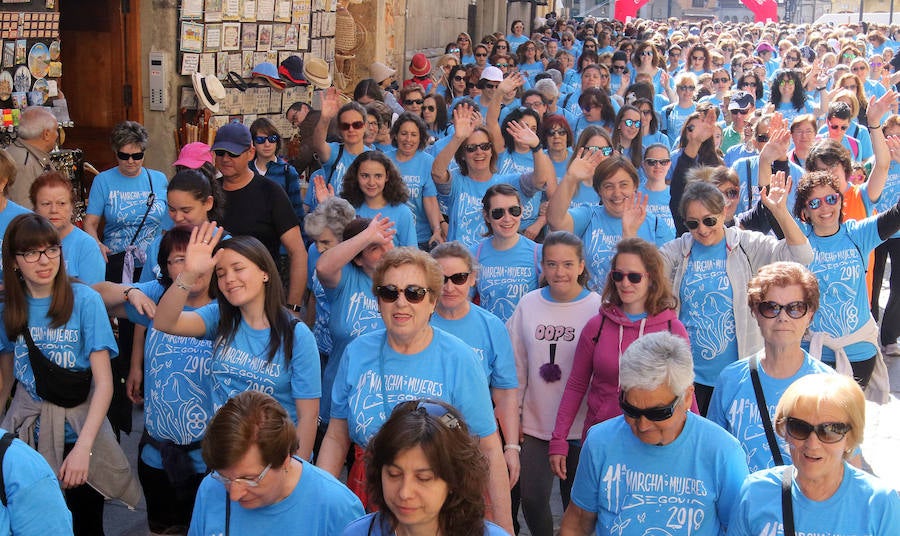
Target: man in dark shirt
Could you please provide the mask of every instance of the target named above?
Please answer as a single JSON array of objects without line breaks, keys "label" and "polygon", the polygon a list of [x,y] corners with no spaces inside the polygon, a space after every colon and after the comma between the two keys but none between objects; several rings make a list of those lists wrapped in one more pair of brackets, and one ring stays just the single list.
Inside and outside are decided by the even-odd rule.
[{"label": "man in dark shirt", "polygon": [[215,164],[222,176],[222,183],[225,194],[225,210],[222,225],[229,234],[253,236],[262,242],[275,260],[279,259],[279,249],[282,245],[288,253],[289,262],[288,307],[298,313],[307,281],[307,253],[301,237],[299,223],[287,195],[279,185],[253,172],[247,165],[256,156],[249,128],[239,123],[229,123],[218,129],[212,148],[215,155]]}]

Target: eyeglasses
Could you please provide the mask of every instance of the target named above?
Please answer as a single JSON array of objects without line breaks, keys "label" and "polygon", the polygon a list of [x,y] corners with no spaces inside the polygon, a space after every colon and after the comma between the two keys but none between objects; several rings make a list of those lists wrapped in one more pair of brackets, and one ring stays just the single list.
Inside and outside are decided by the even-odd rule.
[{"label": "eyeglasses", "polygon": [[356,121],[348,123],[342,122],[339,125],[340,130],[344,131],[352,129],[357,130],[364,128],[365,124],[363,121]]},{"label": "eyeglasses", "polygon": [[21,257],[28,263],[37,263],[42,255],[46,256],[48,260],[57,259],[61,254],[62,246],[58,245],[50,246],[42,250],[30,250],[22,252],[17,252],[16,255]]},{"label": "eyeglasses", "polygon": [[462,285],[467,282],[471,272],[460,272],[448,276],[444,275],[444,285],[449,281],[456,285]]},{"label": "eyeglasses", "polygon": [[477,150],[490,151],[492,146],[490,142],[486,142],[478,144],[468,144],[464,146],[465,151],[469,153],[473,153]]},{"label": "eyeglasses", "polygon": [[597,76],[601,79],[609,79],[610,77],[611,76],[607,73],[602,73],[602,72]]},{"label": "eyeglasses", "polygon": [[449,429],[455,429],[459,427],[459,419],[451,413],[444,407],[439,404],[423,400],[419,402],[414,411],[418,414],[423,416],[428,415],[434,418]]},{"label": "eyeglasses", "polygon": [[[235,158],[239,157],[242,153],[234,153],[230,151],[223,149],[217,149],[212,152],[218,157],[223,157],[227,156],[231,158]],[[361,124],[363,122],[358,122]]]},{"label": "eyeglasses", "polygon": [[645,57],[651,57],[654,55],[652,51],[648,50],[646,50],[642,52],[638,55]]},{"label": "eyeglasses", "polygon": [[[508,47],[507,45],[503,44],[498,44],[493,48],[502,49],[507,49]],[[533,48],[529,48],[531,49],[530,50],[534,50]],[[526,49],[527,50],[529,50],[530,49]]]},{"label": "eyeglasses", "polygon": [[739,190],[736,188],[732,188],[722,192],[728,199],[733,200],[737,199],[739,195]]},{"label": "eyeglasses", "polygon": [[271,469],[271,464],[268,464],[256,478],[238,478],[230,479],[222,475],[216,471],[211,472],[212,477],[227,487],[227,486],[235,484],[240,484],[244,486],[254,488],[259,486],[261,481]]},{"label": "eyeglasses", "polygon": [[770,138],[768,134],[761,134],[756,136],[756,139],[758,143],[764,143],[768,142]]},{"label": "eyeglasses", "polygon": [[432,105],[427,105],[422,107],[423,111],[433,112],[436,111],[436,107]]},{"label": "eyeglasses", "polygon": [[486,57],[487,55],[487,53],[475,53],[474,56],[477,57]]},{"label": "eyeglasses", "polygon": [[516,205],[506,208],[495,208],[490,210],[490,215],[493,220],[498,220],[502,219],[507,212],[513,217],[517,217],[521,216],[522,212],[521,206]]},{"label": "eyeglasses", "polygon": [[706,227],[711,228],[715,226],[718,222],[718,218],[713,216],[707,216],[698,221],[699,220],[686,220],[685,223],[686,227],[690,230],[695,230],[699,227],[701,223]]},{"label": "eyeglasses", "polygon": [[254,136],[254,144],[262,144],[267,141],[270,143],[277,144],[281,137],[277,134],[272,134],[268,136]]},{"label": "eyeglasses", "polygon": [[807,208],[811,210],[815,210],[821,207],[823,202],[830,206],[834,206],[839,202],[840,198],[839,194],[834,193],[822,197],[809,199],[806,203]]},{"label": "eyeglasses", "polygon": [[409,285],[402,290],[394,285],[385,285],[383,286],[376,286],[375,291],[376,296],[386,303],[393,303],[398,301],[401,291],[409,304],[417,304],[423,301],[425,297],[432,290],[427,288],[416,285]]},{"label": "eyeglasses", "polygon": [[691,59],[694,61],[705,61],[705,56],[691,56]]},{"label": "eyeglasses", "polygon": [[712,79],[713,83],[726,83],[730,81],[729,78],[725,77],[720,77],[722,78],[714,78]]},{"label": "eyeglasses", "polygon": [[786,56],[785,59],[788,60],[795,62],[799,62],[800,61],[800,57]]},{"label": "eyeglasses", "polygon": [[624,65],[612,65],[612,69],[615,71],[624,71],[626,68],[626,66]]},{"label": "eyeglasses", "polygon": [[424,99],[404,99],[404,104],[408,106],[411,105],[421,105],[424,103]]},{"label": "eyeglasses", "polygon": [[667,420],[673,416],[677,406],[682,398],[678,395],[671,403],[664,406],[660,406],[651,408],[638,408],[625,401],[624,397],[624,393],[620,392],[619,397],[619,405],[626,417],[637,420],[643,417],[650,421],[657,422]]},{"label": "eyeglasses", "polygon": [[833,422],[814,425],[800,419],[789,417],[785,419],[785,431],[793,438],[800,441],[806,440],[813,431],[822,443],[830,444],[839,442],[851,430],[851,426],[847,423]]},{"label": "eyeglasses", "polygon": [[695,90],[695,86],[678,85],[677,88],[680,91],[693,91]]},{"label": "eyeglasses", "polygon": [[878,62],[873,62],[869,64],[872,68],[880,68],[885,64]]},{"label": "eyeglasses", "polygon": [[567,136],[567,132],[565,130],[561,129],[553,129],[548,132],[548,136]]},{"label": "eyeglasses", "polygon": [[646,158],[644,161],[646,164],[652,167],[665,166],[670,164],[671,160],[670,158],[658,159]]},{"label": "eyeglasses", "polygon": [[644,276],[648,276],[648,273],[638,272],[627,272],[619,270],[613,270],[609,273],[611,278],[615,283],[620,283],[627,277],[628,281],[633,284],[637,284],[641,282]]},{"label": "eyeglasses", "polygon": [[461,82],[466,80],[465,76],[461,76],[457,75],[453,77],[453,79],[454,81]]},{"label": "eyeglasses", "polygon": [[723,52],[731,53],[735,50],[731,47],[724,47],[722,48]]},{"label": "eyeglasses", "polygon": [[642,124],[641,120],[624,119],[623,122],[625,126],[629,127],[640,128]]},{"label": "eyeglasses", "polygon": [[613,153],[613,148],[609,146],[605,146],[601,147],[602,146],[591,145],[593,146],[585,146],[584,149],[591,151],[600,151],[603,156],[609,156]]},{"label": "eyeglasses", "polygon": [[838,125],[828,124],[828,128],[832,130],[838,130],[845,131],[848,129],[848,125]]},{"label": "eyeglasses", "polygon": [[144,159],[145,153],[143,152],[129,153],[118,151],[116,154],[118,159],[124,161],[132,160],[139,161]]},{"label": "eyeglasses", "polygon": [[807,313],[809,308],[808,304],[802,301],[795,301],[784,305],[771,301],[764,301],[757,304],[757,310],[761,316],[769,319],[773,319],[778,317],[783,309],[790,318],[797,319],[804,317]]}]

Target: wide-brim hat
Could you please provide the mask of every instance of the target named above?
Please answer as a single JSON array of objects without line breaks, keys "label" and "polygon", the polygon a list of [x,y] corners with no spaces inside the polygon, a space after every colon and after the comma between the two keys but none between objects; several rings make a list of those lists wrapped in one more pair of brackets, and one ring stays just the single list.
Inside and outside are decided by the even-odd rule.
[{"label": "wide-brim hat", "polygon": [[332,83],[332,77],[327,63],[321,58],[314,57],[309,59],[304,63],[303,70],[303,75],[309,82],[320,89],[324,89],[330,87]]},{"label": "wide-brim hat", "polygon": [[255,66],[250,76],[256,78],[260,78],[264,80],[277,90],[283,90],[287,84],[280,78],[277,68],[272,63],[264,62]]},{"label": "wide-brim hat", "polygon": [[292,55],[283,60],[278,68],[278,72],[282,79],[284,79],[294,84],[304,86],[308,85],[310,83],[304,78],[303,71],[303,61],[298,55]]},{"label": "wide-brim hat", "polygon": [[417,53],[412,58],[409,68],[409,72],[414,76],[419,77],[423,77],[428,75],[432,68],[431,63],[423,53]]},{"label": "wide-brim hat", "polygon": [[385,64],[380,62],[373,62],[369,67],[369,72],[372,79],[379,83],[395,75],[396,74],[396,70],[389,67]]},{"label": "wide-brim hat", "polygon": [[196,72],[191,75],[192,85],[199,101],[204,107],[215,113],[219,112],[219,103],[223,102],[226,98],[226,91],[220,80],[214,76],[207,76]]}]

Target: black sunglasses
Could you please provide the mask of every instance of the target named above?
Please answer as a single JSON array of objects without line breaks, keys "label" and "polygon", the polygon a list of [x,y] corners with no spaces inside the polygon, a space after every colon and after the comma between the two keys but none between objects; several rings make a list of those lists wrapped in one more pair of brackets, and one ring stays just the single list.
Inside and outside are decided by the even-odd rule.
[{"label": "black sunglasses", "polygon": [[614,282],[619,283],[623,281],[627,277],[628,281],[633,284],[637,284],[641,282],[644,276],[649,274],[639,272],[627,272],[619,270],[612,270],[610,273],[610,277]]},{"label": "black sunglasses", "polygon": [[491,150],[492,146],[490,142],[485,142],[478,144],[468,144],[464,146],[465,151],[469,153],[473,153],[477,150],[487,151]]},{"label": "black sunglasses", "polygon": [[448,276],[444,275],[444,285],[449,281],[456,285],[461,285],[467,282],[471,272],[460,272]]},{"label": "black sunglasses", "polygon": [[807,313],[809,308],[808,304],[802,301],[796,301],[783,305],[773,301],[762,301],[757,306],[757,310],[761,316],[770,319],[777,318],[783,309],[790,318],[797,319],[804,317]]},{"label": "black sunglasses", "polygon": [[262,144],[267,141],[271,143],[276,144],[280,140],[280,136],[277,134],[272,134],[268,136],[254,136],[254,144]]},{"label": "black sunglasses", "polygon": [[660,159],[645,158],[645,163],[650,166],[653,167],[669,165],[672,160],[668,158]]},{"label": "black sunglasses", "polygon": [[651,408],[638,408],[625,401],[624,397],[624,393],[620,392],[619,397],[619,405],[626,417],[637,420],[643,417],[650,421],[658,422],[666,420],[670,418],[674,415],[675,409],[680,401],[681,397],[677,396],[672,402],[664,406],[660,406]]},{"label": "black sunglasses", "polygon": [[236,158],[240,156],[240,154],[244,154],[242,153],[234,153],[230,151],[223,149],[216,149],[218,150],[213,150],[213,153],[218,157],[225,157],[226,155],[232,158]]},{"label": "black sunglasses", "polygon": [[715,226],[718,222],[718,218],[711,216],[701,218],[703,219],[699,221],[695,220],[686,220],[685,223],[686,227],[690,230],[695,230],[699,227],[701,222],[705,226],[710,228]]},{"label": "black sunglasses", "polygon": [[118,159],[123,161],[127,161],[131,159],[135,161],[139,161],[144,159],[145,152],[129,153],[119,151],[116,153]]},{"label": "black sunglasses", "polygon": [[764,143],[768,142],[770,138],[768,134],[761,134],[756,136],[756,140],[760,143]]},{"label": "black sunglasses", "polygon": [[599,151],[605,156],[609,156],[613,153],[613,148],[609,146],[602,146],[604,147],[596,146],[585,146],[584,149],[591,151]]},{"label": "black sunglasses", "polygon": [[436,107],[432,105],[426,105],[428,106],[423,106],[423,111],[434,112],[436,111]]},{"label": "black sunglasses", "polygon": [[[408,302],[412,304],[417,304],[423,301],[427,293],[431,292],[431,289],[415,285],[409,285],[402,290],[402,292]],[[401,291],[394,285],[385,285],[375,287],[375,295],[386,303],[392,303],[398,301]]]},{"label": "black sunglasses", "polygon": [[416,407],[414,411],[416,413],[423,416],[427,415],[433,417],[449,429],[455,429],[459,427],[459,419],[450,412],[444,407],[439,404],[425,400],[421,400]]},{"label": "black sunglasses", "polygon": [[813,431],[821,442],[829,444],[839,442],[851,429],[850,424],[837,422],[823,423],[813,425],[805,421],[791,417],[785,418],[785,429],[788,435],[797,440],[802,441],[806,440]]},{"label": "black sunglasses", "polygon": [[515,205],[507,208],[495,208],[490,210],[490,215],[493,220],[498,220],[502,219],[507,212],[514,217],[519,217],[522,213],[522,206]]},{"label": "black sunglasses", "polygon": [[406,99],[405,101],[404,99],[404,104],[408,106],[413,104],[417,105],[421,105],[424,103],[424,99]]}]

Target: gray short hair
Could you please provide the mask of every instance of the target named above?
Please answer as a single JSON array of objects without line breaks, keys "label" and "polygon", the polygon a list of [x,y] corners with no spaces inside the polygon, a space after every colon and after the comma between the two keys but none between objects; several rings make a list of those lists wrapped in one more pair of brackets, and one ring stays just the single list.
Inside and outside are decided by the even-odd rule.
[{"label": "gray short hair", "polygon": [[640,337],[626,349],[619,361],[619,384],[623,392],[635,388],[651,391],[665,385],[674,393],[681,396],[694,382],[693,359],[689,345],[684,338],[667,332],[656,332]]},{"label": "gray short hair", "polygon": [[534,89],[540,93],[546,101],[555,101],[559,96],[559,90],[557,87],[555,82],[551,79],[542,79],[535,83]]},{"label": "gray short hair", "polygon": [[140,123],[133,121],[123,121],[115,126],[112,131],[110,137],[110,142],[113,150],[118,151],[126,145],[133,144],[140,146],[142,151],[146,150],[149,139],[149,134],[146,128]]},{"label": "gray short hair", "polygon": [[546,70],[546,73],[550,75],[550,79],[558,86],[562,83],[562,73],[556,69],[552,68]]},{"label": "gray short hair", "polygon": [[45,130],[56,130],[58,126],[57,118],[51,113],[49,109],[43,106],[32,106],[25,109],[20,116],[20,122],[18,128],[18,137],[24,140],[38,139]]},{"label": "gray short hair", "polygon": [[682,218],[686,218],[686,209],[689,204],[696,201],[700,202],[712,214],[720,214],[724,212],[726,201],[723,193],[714,185],[708,182],[702,181],[689,182],[685,189],[680,202],[679,209]]},{"label": "gray short hair", "polygon": [[344,229],[355,217],[355,210],[349,202],[341,197],[333,196],[318,204],[314,211],[306,215],[304,219],[304,229],[308,235],[314,239],[318,238],[324,229],[329,229],[340,240],[343,234]]}]

